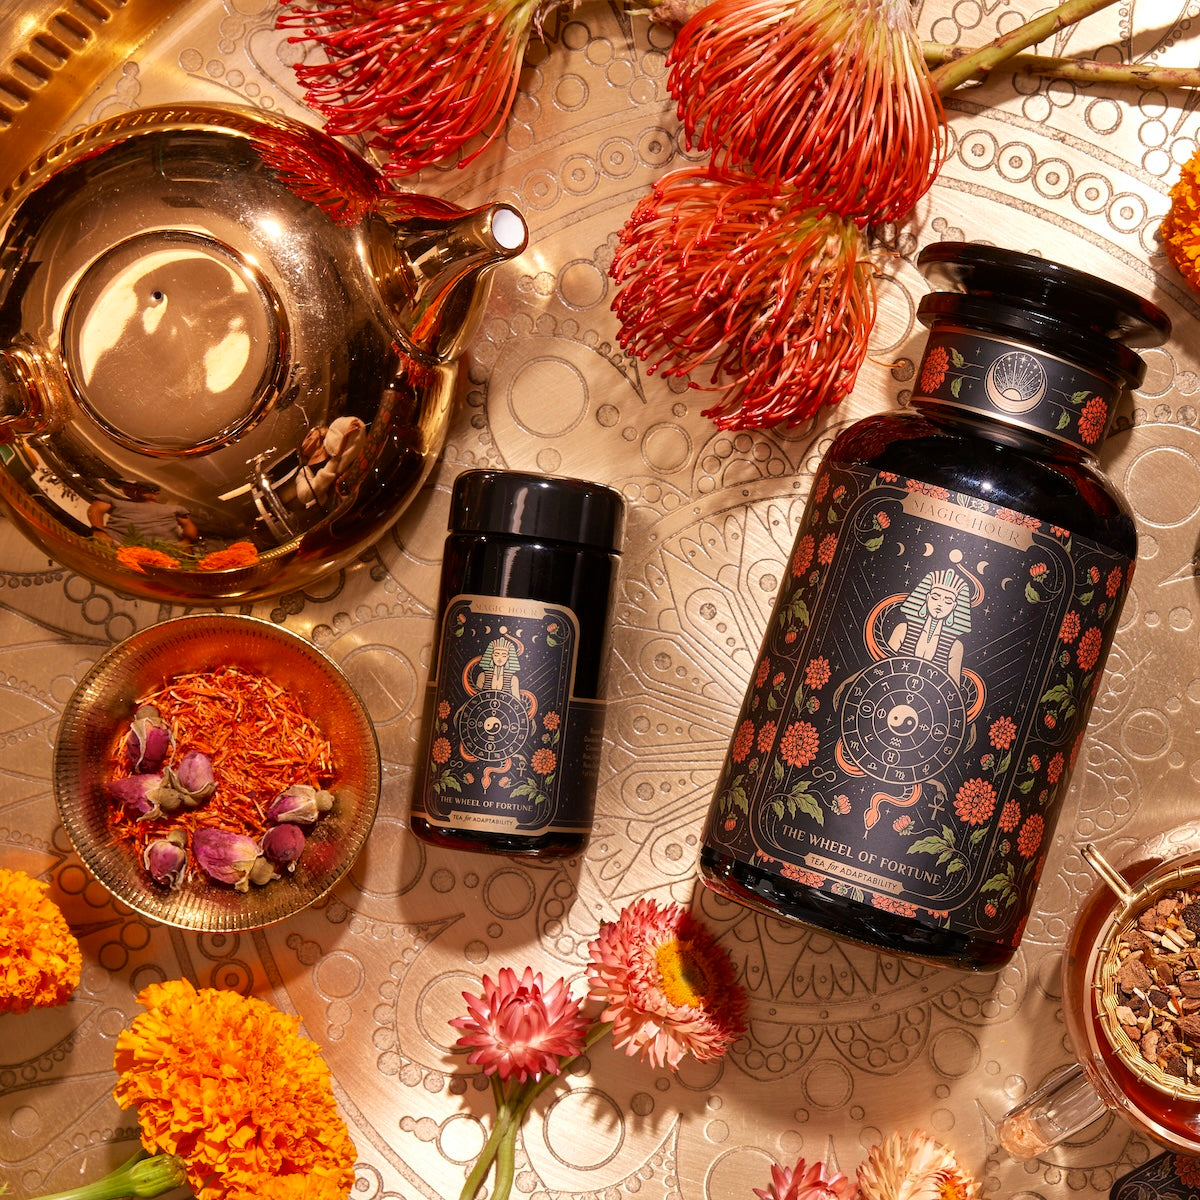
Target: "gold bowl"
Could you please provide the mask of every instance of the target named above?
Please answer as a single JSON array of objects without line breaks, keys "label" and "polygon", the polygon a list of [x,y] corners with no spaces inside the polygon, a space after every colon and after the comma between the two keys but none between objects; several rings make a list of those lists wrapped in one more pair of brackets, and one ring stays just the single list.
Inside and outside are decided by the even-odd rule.
[{"label": "gold bowl", "polygon": [[[69,839],[90,873],[121,902],[145,916],[170,926],[206,932],[226,932],[259,928],[290,916],[327,894],[349,870],[366,841],[377,811],[380,783],[379,748],[372,723],[358,694],[333,661],[297,634],[258,618],[229,614],[200,614],[178,617],[137,632],[104,654],[81,680],[64,709],[54,749],[53,784],[58,811]],[[143,866],[136,848],[118,841],[109,824],[114,801],[107,791],[117,750],[140,699],[182,674],[232,667],[260,674],[290,692],[333,747],[335,776],[330,788],[334,806],[311,827],[304,852],[292,873],[244,892],[213,882],[194,869],[171,891],[156,884]]]}]

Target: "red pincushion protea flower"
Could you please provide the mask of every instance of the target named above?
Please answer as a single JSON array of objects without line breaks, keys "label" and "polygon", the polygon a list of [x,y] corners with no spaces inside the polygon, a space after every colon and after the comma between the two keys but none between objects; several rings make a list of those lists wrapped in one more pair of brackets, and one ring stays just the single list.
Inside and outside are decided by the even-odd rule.
[{"label": "red pincushion protea flower", "polygon": [[372,0],[331,0],[306,6],[283,0],[287,9],[277,17],[277,28],[302,31],[290,41],[316,43],[326,61],[296,64],[295,71],[309,105],[325,119],[327,132],[334,136],[371,135],[370,144],[387,155],[385,174],[393,177],[412,173],[453,154],[478,136],[485,140],[459,161],[462,167],[483,150],[502,130],[517,91],[522,60],[531,31],[540,27],[547,0],[402,0],[391,4]]},{"label": "red pincushion protea flower", "polygon": [[607,1005],[599,1020],[613,1023],[614,1046],[625,1047],[628,1055],[648,1058],[653,1066],[676,1068],[687,1052],[704,1062],[722,1056],[745,1031],[746,998],[735,980],[732,964],[707,927],[673,903],[661,909],[654,900],[642,899],[623,909],[616,921],[603,924],[597,939],[589,944],[589,992]]},{"label": "red pincushion protea flower", "polygon": [[849,393],[865,355],[875,316],[874,271],[861,230],[850,220],[811,208],[796,190],[704,168],[688,168],[667,174],[635,208],[620,235],[620,245],[609,272],[621,287],[612,305],[621,322],[621,347],[670,377],[685,377],[703,367],[709,371],[710,389],[725,392],[722,401],[704,412],[721,428],[763,427],[806,420],[824,405],[835,405]]},{"label": "red pincushion protea flower", "polygon": [[562,978],[545,988],[540,974],[527,967],[520,978],[509,968],[501,968],[497,982],[484,975],[482,996],[463,993],[470,1015],[450,1020],[451,1025],[465,1032],[455,1044],[470,1051],[468,1061],[505,1081],[516,1078],[519,1083],[561,1073],[561,1058],[574,1056],[582,1050],[587,1022],[580,1013],[580,1002],[572,996]]},{"label": "red pincushion protea flower", "polygon": [[913,27],[910,0],[712,0],[684,25],[670,51],[668,83],[689,140],[713,154],[715,163],[767,178],[786,180],[814,203],[862,221],[899,220],[932,185],[944,152],[942,106]]}]

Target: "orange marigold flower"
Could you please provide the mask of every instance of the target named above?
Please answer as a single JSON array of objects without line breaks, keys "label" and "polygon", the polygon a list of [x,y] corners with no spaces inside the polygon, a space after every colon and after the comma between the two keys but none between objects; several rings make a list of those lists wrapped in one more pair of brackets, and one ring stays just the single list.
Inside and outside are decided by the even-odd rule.
[{"label": "orange marigold flower", "polygon": [[1078,613],[1070,610],[1064,617],[1060,629],[1059,637],[1063,641],[1068,643],[1073,642],[1080,632],[1080,618]]},{"label": "orange marigold flower", "polygon": [[170,570],[179,568],[180,564],[178,560],[164,552],[146,546],[123,546],[116,551],[117,562],[132,570],[143,573],[149,568]]},{"label": "orange marigold flower", "polygon": [[224,1200],[261,1193],[263,1178],[272,1177],[291,1195],[312,1195],[315,1200],[344,1200],[354,1182],[355,1149],[334,1101],[328,1070],[315,1043],[298,1035],[298,1019],[281,1013],[265,1001],[223,989],[198,989],[184,979],[147,986],[137,998],[146,1009],[118,1036],[114,1061],[119,1076],[113,1095],[123,1108],[136,1107],[143,1146],[151,1153],[175,1154],[186,1162],[189,1186],[199,1200]]},{"label": "orange marigold flower", "polygon": [[620,321],[619,342],[627,352],[650,363],[648,370],[680,379],[704,371],[703,381],[692,386],[721,393],[721,399],[703,412],[720,428],[736,429],[800,423],[823,407],[836,405],[849,393],[865,357],[876,310],[874,271],[864,234],[852,221],[813,207],[795,190],[745,175],[698,166],[667,173],[636,206],[622,231],[609,273],[620,287],[612,306]]},{"label": "orange marigold flower", "polygon": [[944,153],[943,110],[913,25],[910,6],[883,0],[712,0],[682,27],[668,55],[668,84],[689,141],[712,154],[718,166],[744,170],[761,178],[788,180],[809,202],[858,220],[894,220],[906,215],[932,184]]},{"label": "orange marigold flower", "polygon": [[543,726],[546,730],[553,731],[558,729],[560,725],[560,715],[557,711],[546,712],[542,719]]},{"label": "orange marigold flower", "polygon": [[1197,152],[1181,169],[1179,178],[1170,191],[1170,210],[1160,227],[1163,246],[1168,258],[1191,286],[1200,291],[1200,152]]},{"label": "orange marigold flower", "polygon": [[451,753],[451,745],[448,739],[444,737],[438,737],[433,743],[430,751],[431,757],[435,763],[442,765],[448,761]]},{"label": "orange marigold flower", "polygon": [[536,774],[547,775],[554,771],[557,761],[554,751],[543,747],[534,751],[531,760],[531,767]]},{"label": "orange marigold flower", "polygon": [[61,911],[48,894],[48,885],[21,871],[0,868],[0,1013],[22,1014],[33,1008],[53,1007],[66,1003],[79,983],[82,966],[81,950]]},{"label": "orange marigold flower", "polygon": [[197,563],[197,569],[205,571],[211,571],[241,568],[252,565],[259,560],[259,551],[250,541],[237,541],[223,549],[211,552],[203,556]]}]

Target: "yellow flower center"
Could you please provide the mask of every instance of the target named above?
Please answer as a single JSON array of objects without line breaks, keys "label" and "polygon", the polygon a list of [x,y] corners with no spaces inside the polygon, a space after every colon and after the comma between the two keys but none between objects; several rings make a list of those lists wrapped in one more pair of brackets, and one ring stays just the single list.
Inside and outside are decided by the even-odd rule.
[{"label": "yellow flower center", "polygon": [[710,1001],[715,979],[711,966],[703,953],[690,943],[671,940],[660,945],[655,952],[655,960],[660,974],[662,991],[672,1004],[693,1008],[700,1008]]}]

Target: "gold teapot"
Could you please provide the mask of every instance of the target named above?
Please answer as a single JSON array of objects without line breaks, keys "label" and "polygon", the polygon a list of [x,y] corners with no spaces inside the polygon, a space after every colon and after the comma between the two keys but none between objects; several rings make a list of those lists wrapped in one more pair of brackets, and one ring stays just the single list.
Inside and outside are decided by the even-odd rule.
[{"label": "gold teapot", "polygon": [[29,165],[0,196],[0,498],[19,528],[58,561],[105,585],[163,601],[221,604],[296,590],[355,559],[393,523],[416,495],[441,451],[454,392],[455,363],[483,313],[492,267],[521,253],[528,239],[524,218],[505,203],[468,211],[435,198],[391,191],[368,163],[313,127],[272,113],[213,104],[139,109],[67,136]]}]

